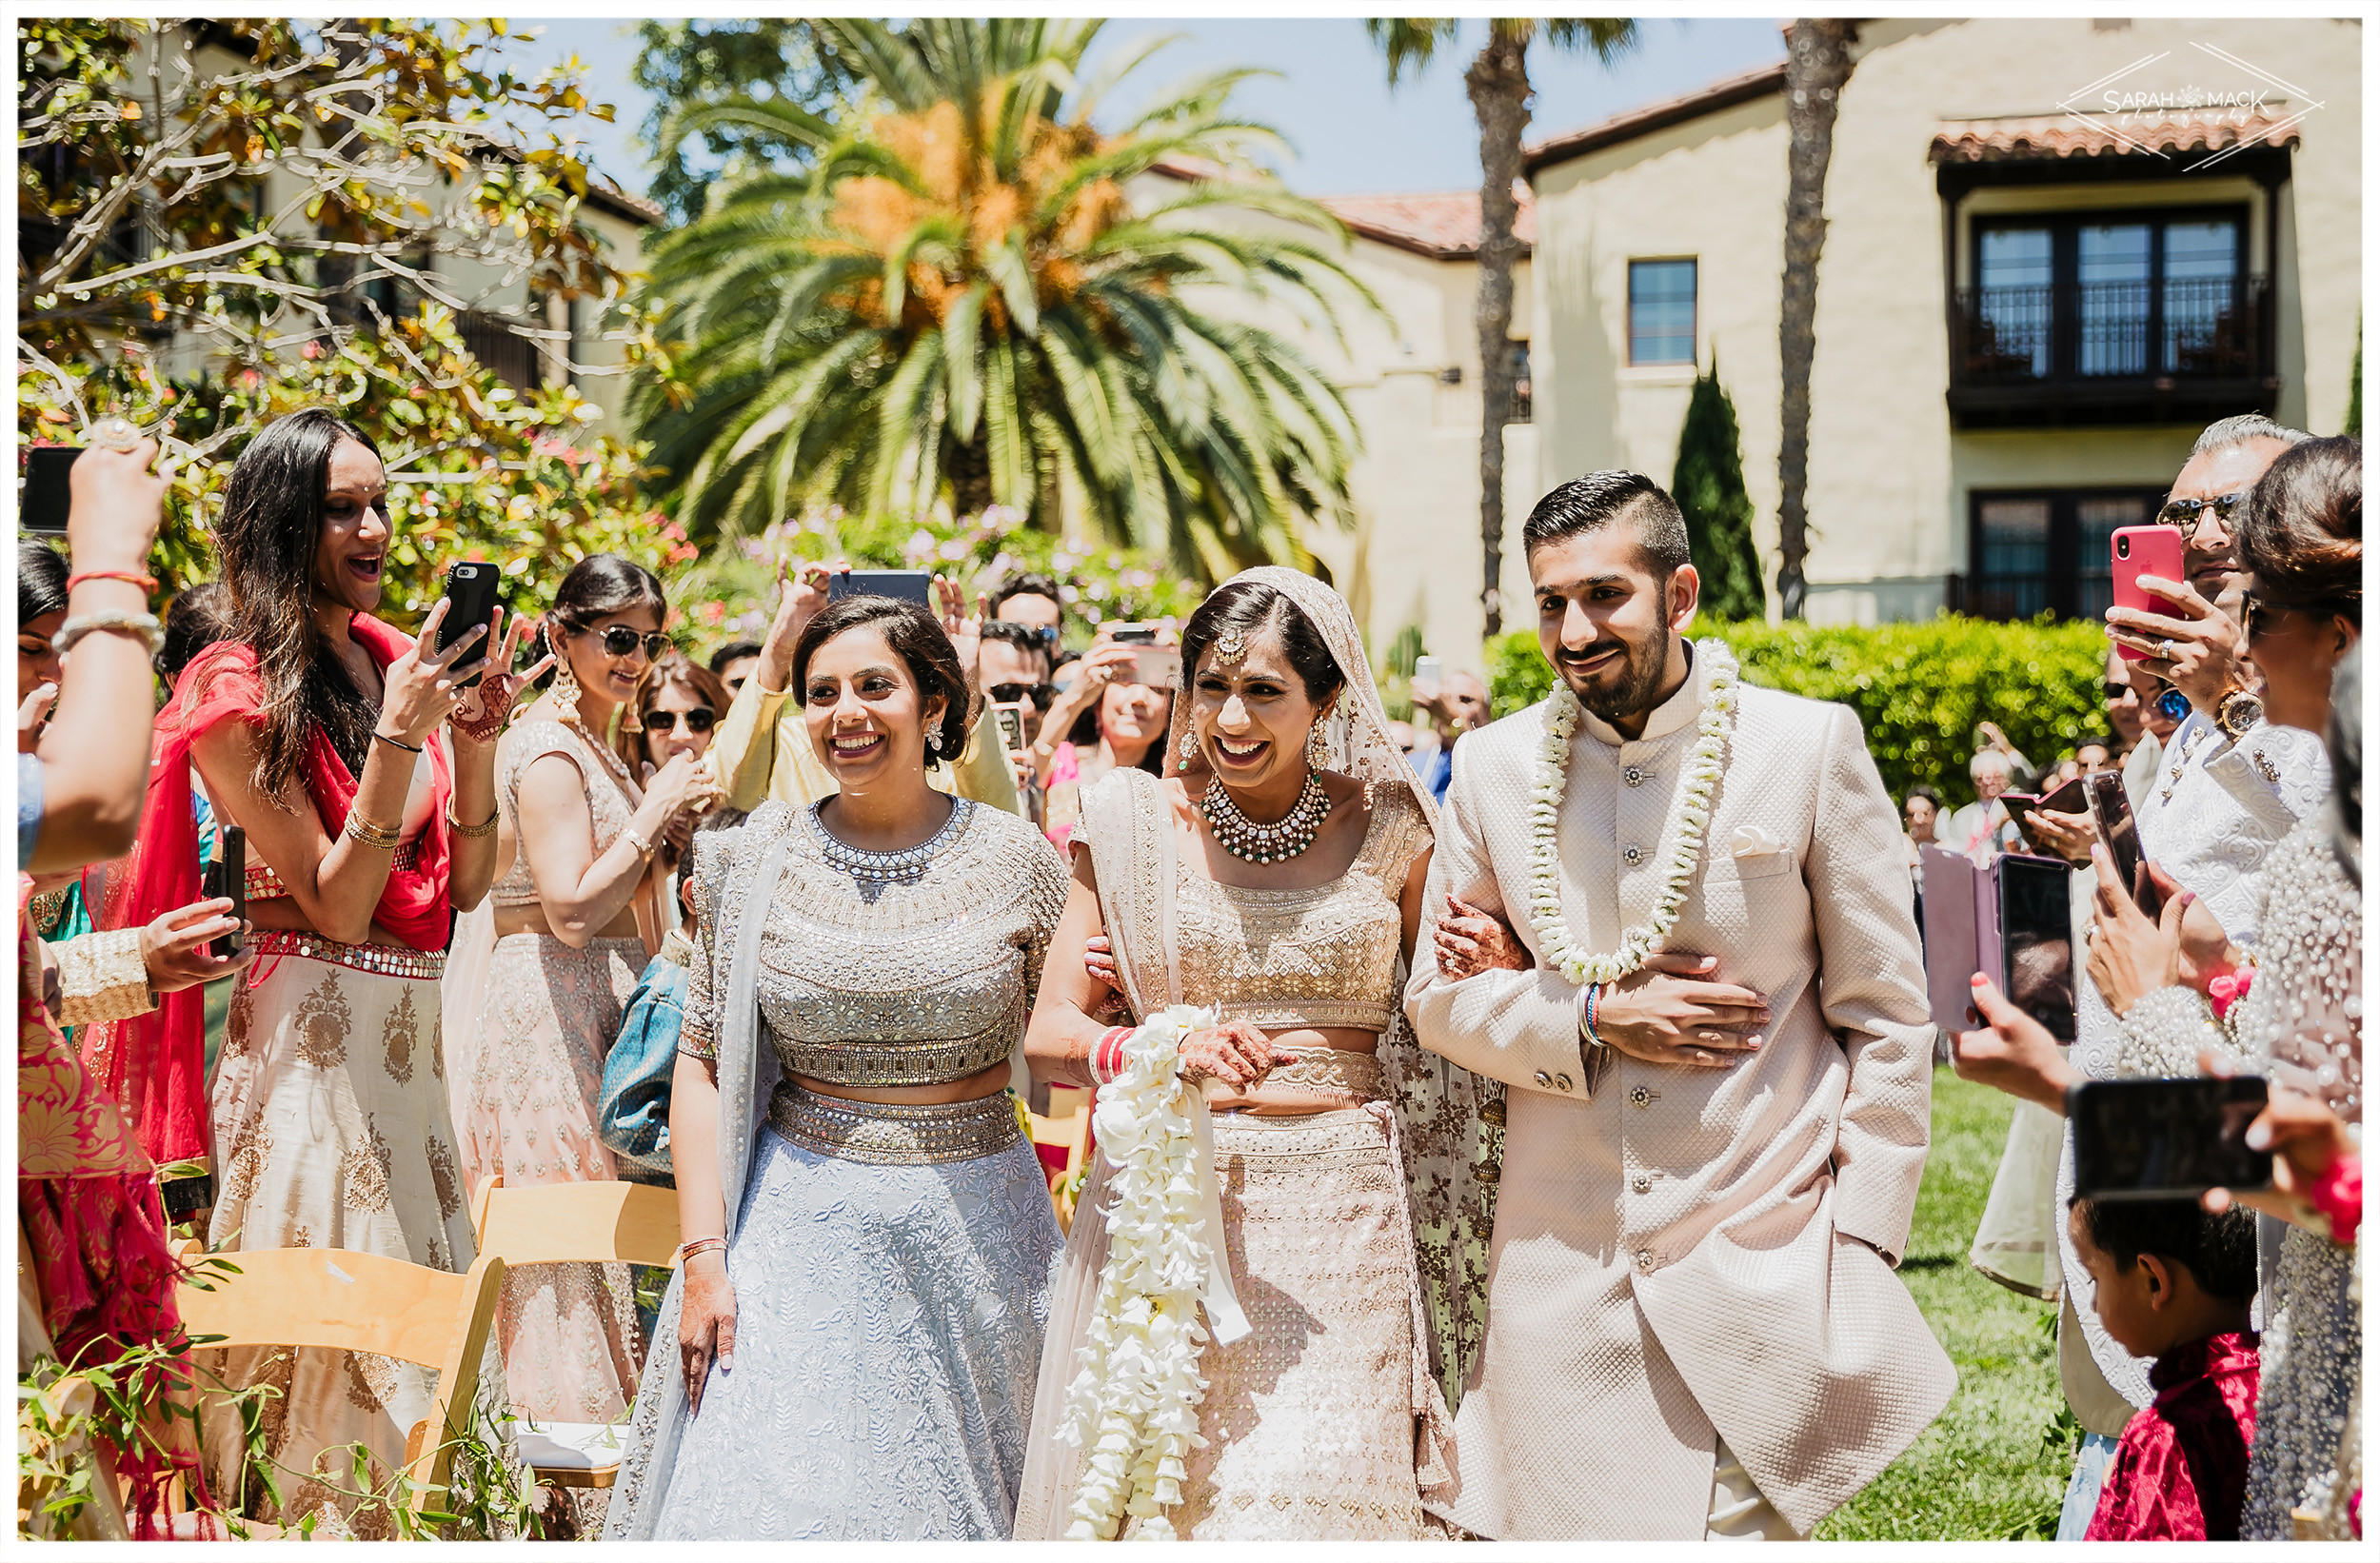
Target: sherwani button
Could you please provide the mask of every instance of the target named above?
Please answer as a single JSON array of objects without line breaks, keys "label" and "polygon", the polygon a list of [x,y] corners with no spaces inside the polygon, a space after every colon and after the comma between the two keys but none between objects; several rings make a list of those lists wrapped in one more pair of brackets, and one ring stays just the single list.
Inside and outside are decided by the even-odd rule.
[{"label": "sherwani button", "polygon": [[1640,1273],[1650,1274],[1655,1266],[1654,1256],[1650,1249],[1639,1249],[1636,1255],[1636,1266]]},{"label": "sherwani button", "polygon": [[1626,785],[1632,788],[1640,786],[1645,779],[1645,773],[1641,766],[1630,765],[1623,772],[1623,780]]},{"label": "sherwani button", "polygon": [[1573,1090],[1573,1083],[1570,1077],[1566,1074],[1560,1074],[1556,1077],[1556,1082],[1562,1091],[1567,1092]]},{"label": "sherwani button", "polygon": [[1638,865],[1643,858],[1643,853],[1640,848],[1633,845],[1624,849],[1622,853],[1623,860],[1631,866]]},{"label": "sherwani button", "polygon": [[1639,1194],[1648,1193],[1651,1187],[1652,1179],[1648,1175],[1636,1174],[1632,1180],[1634,1191]]},{"label": "sherwani button", "polygon": [[1651,1102],[1658,1098],[1659,1094],[1643,1085],[1637,1085],[1629,1094],[1629,1100],[1638,1108],[1648,1108]]},{"label": "sherwani button", "polygon": [[1553,1083],[1551,1076],[1545,1071],[1536,1071],[1535,1079],[1541,1086],[1548,1086]]}]

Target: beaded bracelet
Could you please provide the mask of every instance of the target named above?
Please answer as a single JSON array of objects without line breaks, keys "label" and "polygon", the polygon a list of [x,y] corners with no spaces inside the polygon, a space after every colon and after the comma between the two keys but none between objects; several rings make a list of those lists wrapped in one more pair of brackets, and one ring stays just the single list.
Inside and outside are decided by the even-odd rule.
[{"label": "beaded bracelet", "polygon": [[1093,1046],[1087,1058],[1089,1071],[1096,1084],[1104,1085],[1121,1076],[1125,1066],[1122,1044],[1131,1032],[1131,1028],[1120,1026],[1109,1029]]},{"label": "beaded bracelet", "polygon": [[1583,1039],[1591,1046],[1599,1050],[1607,1046],[1596,1029],[1596,1017],[1602,986],[1598,984],[1588,984],[1583,993],[1580,1005],[1580,1030]]},{"label": "beaded bracelet", "polygon": [[52,639],[53,649],[63,656],[88,634],[104,631],[127,633],[141,637],[152,656],[162,647],[164,636],[160,622],[153,614],[117,609],[108,609],[71,617],[65,620]]}]

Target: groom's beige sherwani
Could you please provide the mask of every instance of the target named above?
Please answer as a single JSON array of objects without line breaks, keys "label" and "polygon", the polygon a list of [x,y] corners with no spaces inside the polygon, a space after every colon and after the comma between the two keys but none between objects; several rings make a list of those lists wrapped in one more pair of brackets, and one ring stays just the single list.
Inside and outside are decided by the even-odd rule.
[{"label": "groom's beige sherwani", "polygon": [[[1711,1501],[1715,1445],[1721,1435],[1772,1505],[1803,1533],[1907,1448],[1948,1402],[1956,1374],[1896,1276],[1928,1147],[1933,1034],[1898,821],[1850,709],[1745,685],[1704,854],[1668,947],[1719,958],[1718,977],[1766,994],[1775,1017],[1759,1052],[1726,1072],[1646,1063],[1611,1052],[1594,1079],[1579,1042],[1576,988],[1553,970],[1494,971],[1449,982],[1421,940],[1406,1007],[1424,1045],[1507,1085],[1509,1123],[1492,1248],[1485,1344],[1458,1413],[1458,1523],[1491,1538],[1701,1538]],[[1576,943],[1605,951],[1655,910],[1663,843],[1696,733],[1706,666],[1696,671],[1632,742],[1588,714],[1575,732],[1557,830],[1564,912]],[[1507,917],[1534,956],[1537,940],[1527,911],[1531,772],[1543,735],[1541,704],[1492,724],[1460,743],[1429,880],[1431,907],[1448,892]]]}]

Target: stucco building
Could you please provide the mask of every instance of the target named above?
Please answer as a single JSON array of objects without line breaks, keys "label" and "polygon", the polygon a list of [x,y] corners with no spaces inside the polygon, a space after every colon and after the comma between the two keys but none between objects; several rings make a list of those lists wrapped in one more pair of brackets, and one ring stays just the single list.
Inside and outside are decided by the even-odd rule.
[{"label": "stucco building", "polygon": [[[2361,28],[2353,20],[1890,19],[1863,23],[1840,101],[1825,199],[1828,232],[1818,279],[1810,477],[1809,617],[1820,623],[1923,618],[1947,605],[1992,617],[2094,614],[2106,604],[2107,531],[2149,521],[2199,427],[2217,416],[2257,409],[2323,434],[2342,427],[2360,323]],[[1630,465],[1667,480],[1696,366],[1715,364],[1738,410],[1758,546],[1772,582],[1777,561],[1780,303],[1787,130],[1781,64],[1534,146],[1527,162],[1536,199],[1533,357],[1538,488],[1597,466]]]}]

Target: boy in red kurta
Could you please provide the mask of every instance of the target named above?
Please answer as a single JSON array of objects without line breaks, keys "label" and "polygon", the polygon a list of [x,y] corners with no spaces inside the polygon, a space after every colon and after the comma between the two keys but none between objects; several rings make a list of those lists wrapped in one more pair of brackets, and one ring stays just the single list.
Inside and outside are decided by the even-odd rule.
[{"label": "boy in red kurta", "polygon": [[2237,1540],[2258,1389],[2257,1336],[2248,1327],[2258,1275],[2253,1217],[2238,1207],[2211,1216],[2191,1201],[2075,1201],[2069,1212],[2073,1247],[2093,1280],[2093,1304],[2109,1336],[2133,1354],[2156,1358],[2149,1376],[2156,1397],[2125,1427],[2086,1540]]}]

